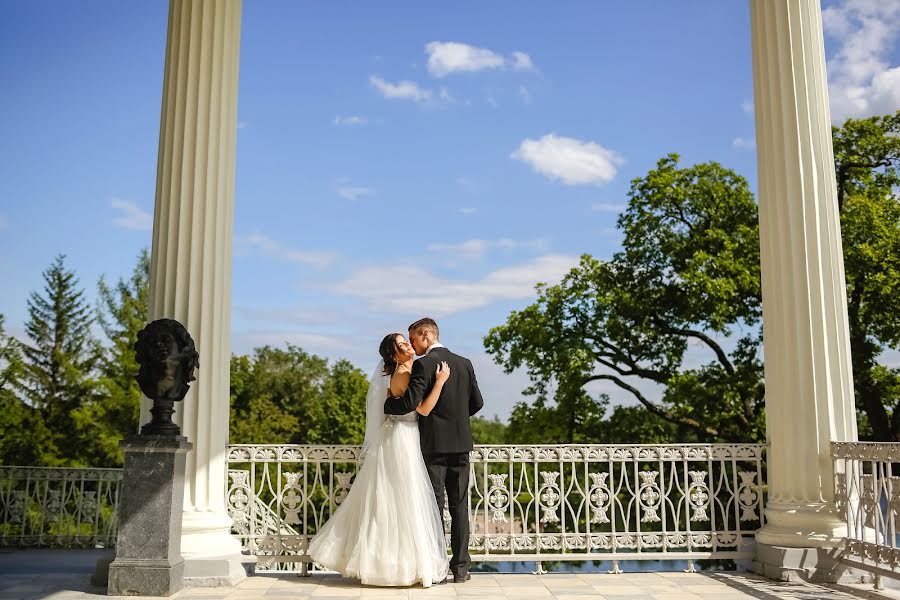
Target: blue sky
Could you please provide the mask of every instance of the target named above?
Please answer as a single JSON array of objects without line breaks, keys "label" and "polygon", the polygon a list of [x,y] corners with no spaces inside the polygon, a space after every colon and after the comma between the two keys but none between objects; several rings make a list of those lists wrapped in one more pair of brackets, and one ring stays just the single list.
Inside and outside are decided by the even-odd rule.
[{"label": "blue sky", "polygon": [[[473,358],[487,401],[487,414],[508,415],[526,381],[522,375],[505,376],[483,352],[482,337],[511,311],[529,305],[536,281],[555,281],[584,253],[607,257],[620,245],[614,226],[631,179],[642,176],[666,153],[679,152],[685,164],[716,159],[756,183],[748,2],[711,1],[634,3],[304,3],[271,1],[243,3],[235,209],[232,340],[235,353],[289,341],[329,358],[345,357],[370,372],[381,336],[427,314],[438,318],[446,346]],[[0,6],[0,139],[0,311],[12,332],[22,335],[28,292],[41,288],[41,271],[63,252],[93,301],[99,276],[113,280],[130,272],[140,248],[150,247],[167,12],[167,2],[62,2],[5,0]],[[826,42],[834,121],[900,108],[900,62],[895,40],[900,29],[900,1],[825,3]]]}]

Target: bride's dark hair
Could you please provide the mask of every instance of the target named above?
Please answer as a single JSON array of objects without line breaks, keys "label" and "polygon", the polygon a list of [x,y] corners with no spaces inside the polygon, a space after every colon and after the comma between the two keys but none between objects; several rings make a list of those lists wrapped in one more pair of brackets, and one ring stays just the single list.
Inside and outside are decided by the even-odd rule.
[{"label": "bride's dark hair", "polygon": [[398,365],[396,357],[399,351],[396,341],[396,337],[403,335],[399,333],[392,333],[385,336],[380,345],[379,352],[384,362],[384,375],[392,375]]}]

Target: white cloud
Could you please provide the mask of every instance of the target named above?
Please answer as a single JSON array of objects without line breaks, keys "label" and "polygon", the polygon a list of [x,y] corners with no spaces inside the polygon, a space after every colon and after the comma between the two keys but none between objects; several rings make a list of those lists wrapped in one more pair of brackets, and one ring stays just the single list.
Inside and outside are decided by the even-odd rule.
[{"label": "white cloud", "polygon": [[8,225],[8,220],[4,215],[0,215],[0,230],[5,229]]},{"label": "white cloud", "polygon": [[560,179],[565,185],[596,184],[608,183],[613,180],[617,172],[617,167],[624,163],[624,159],[616,152],[603,147],[595,142],[587,142],[572,138],[548,134],[537,140],[527,139],[522,142],[517,150],[512,153],[510,157],[526,163],[538,172],[552,179]]},{"label": "white cloud", "polygon": [[506,238],[495,240],[472,239],[456,244],[429,244],[428,250],[434,252],[447,252],[453,254],[457,258],[468,260],[479,260],[487,250],[495,249],[512,250],[520,248],[538,250],[546,250],[548,244],[547,240],[542,239],[518,241]]},{"label": "white cloud", "polygon": [[535,297],[534,285],[539,282],[555,283],[578,263],[578,257],[561,255],[545,255],[519,265],[496,270],[477,281],[452,280],[439,277],[418,266],[373,267],[361,269],[339,284],[330,288],[332,292],[364,299],[372,310],[404,314],[430,314],[440,317],[488,305],[498,300],[521,299]]},{"label": "white cloud", "polygon": [[237,125],[237,129],[244,129],[249,127],[250,123],[246,121],[238,121]]},{"label": "white cloud", "polygon": [[372,194],[373,192],[372,188],[362,187],[342,186],[335,189],[338,195],[348,200],[356,200],[363,196]]},{"label": "white cloud", "polygon": [[468,215],[475,214],[478,210],[477,208],[473,207],[464,207],[459,209],[459,212],[464,215]]},{"label": "white cloud", "polygon": [[428,57],[427,66],[429,73],[436,77],[441,78],[451,73],[462,72],[475,72],[490,69],[510,68],[516,70],[530,70],[534,68],[533,61],[529,55],[520,51],[514,51],[508,59],[493,51],[485,48],[481,48],[458,42],[441,42],[433,41],[425,45],[425,50]]},{"label": "white cloud", "polygon": [[888,56],[900,33],[900,1],[848,0],[842,4],[827,7],[822,12],[824,32],[838,43],[837,50],[828,58],[829,92],[832,120],[836,123],[842,123],[848,117],[859,118],[894,112],[900,107],[900,66],[890,66]]},{"label": "white cloud", "polygon": [[322,268],[330,265],[338,258],[336,253],[302,251],[291,248],[257,231],[249,235],[235,237],[235,243],[244,245],[259,252],[264,256],[301,264]]},{"label": "white cloud", "polygon": [[394,99],[411,100],[417,102],[427,102],[433,95],[432,91],[420,87],[414,82],[405,80],[395,83],[388,82],[376,75],[370,76],[370,84],[387,99]]},{"label": "white cloud", "polygon": [[742,111],[748,115],[753,116],[754,114],[754,102],[751,100],[747,100],[741,103],[741,107]]},{"label": "white cloud", "polygon": [[734,148],[741,149],[755,149],[756,145],[755,138],[749,138],[737,137],[733,139],[732,144]]},{"label": "white cloud", "polygon": [[531,70],[534,66],[530,56],[524,52],[518,51],[514,51],[512,54],[512,68],[515,70]]},{"label": "white cloud", "polygon": [[598,203],[593,203],[591,207],[593,211],[600,212],[607,212],[618,213],[625,209],[626,205],[622,203],[614,203],[600,202]]},{"label": "white cloud", "polygon": [[147,230],[152,230],[153,219],[152,214],[140,209],[134,202],[113,198],[110,205],[115,209],[119,211],[119,216],[112,221],[117,226],[126,229],[146,231]]},{"label": "white cloud", "polygon": [[504,60],[502,56],[490,50],[456,42],[435,42],[426,43],[425,50],[428,55],[427,67],[430,73],[437,77],[443,77],[450,73],[457,72],[472,72],[487,69],[501,68],[504,64]]},{"label": "white cloud", "polygon": [[366,117],[359,115],[348,115],[344,116],[340,115],[335,115],[333,122],[336,125],[345,125],[349,126],[360,125],[366,124],[368,121]]}]

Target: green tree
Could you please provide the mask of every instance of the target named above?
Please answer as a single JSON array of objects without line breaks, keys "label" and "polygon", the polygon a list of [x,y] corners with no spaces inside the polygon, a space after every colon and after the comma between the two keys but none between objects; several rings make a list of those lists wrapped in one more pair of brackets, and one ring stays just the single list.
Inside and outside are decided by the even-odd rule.
[{"label": "green tree", "polygon": [[495,415],[492,419],[484,417],[475,416],[471,418],[471,425],[474,443],[477,445],[488,445],[505,444],[510,443],[508,437],[508,426]]},{"label": "green tree", "polygon": [[20,343],[4,331],[4,316],[0,314],[0,465],[38,465],[53,464],[53,460],[45,461],[43,445],[47,440],[49,433],[39,412],[22,401],[17,394],[24,372]]},{"label": "green tree", "polygon": [[852,119],[833,131],[835,167],[837,179],[847,287],[849,325],[857,409],[865,417],[859,420],[861,437],[882,441],[900,442],[900,379],[897,372],[879,364],[879,355],[887,348],[900,348],[900,201],[896,193],[900,180],[900,111],[891,115],[856,120]]},{"label": "green tree", "polygon": [[97,319],[108,341],[99,361],[98,392],[91,402],[82,404],[73,414],[77,428],[85,433],[83,452],[92,457],[91,466],[121,466],[124,456],[118,445],[123,436],[138,431],[141,392],[135,378],[139,368],[135,359],[134,345],[139,331],[146,325],[148,316],[149,272],[150,262],[147,249],[141,251],[129,278],[120,278],[114,287],[110,286],[102,276],[98,284],[98,302]]},{"label": "green tree", "polygon": [[365,399],[368,388],[367,376],[346,361],[339,360],[329,369],[326,359],[305,352],[298,347],[289,344],[285,350],[268,346],[254,349],[252,356],[233,356],[231,363],[231,405],[230,434],[232,443],[289,443],[322,444],[360,443],[365,432]]},{"label": "green tree", "polygon": [[98,358],[98,345],[90,333],[94,318],[81,290],[74,272],[66,268],[64,255],[59,255],[43,274],[45,284],[43,294],[32,292],[28,300],[29,318],[25,327],[30,343],[22,346],[24,358],[23,389],[28,405],[40,410],[44,422],[52,435],[46,454],[49,460],[67,464],[79,464],[76,421],[72,418],[79,407],[91,401],[96,387],[94,376]]},{"label": "green tree", "polygon": [[322,398],[315,413],[315,427],[310,439],[311,443],[361,444],[365,434],[366,406],[366,397],[368,390],[368,376],[354,366],[347,360],[338,360],[331,368],[323,384]]},{"label": "green tree", "polygon": [[[507,372],[524,366],[533,384],[524,393],[538,397],[534,408],[562,412],[563,438],[575,440],[573,424],[585,414],[605,414],[605,406],[590,407],[584,389],[592,381],[609,381],[628,393],[652,415],[674,426],[682,437],[706,441],[744,441],[764,438],[762,367],[759,357],[761,304],[757,207],[747,181],[714,161],[680,169],[677,154],[662,158],[646,176],[632,181],[627,207],[617,222],[624,235],[623,249],[604,262],[588,255],[556,285],[539,285],[537,302],[511,314],[504,325],[491,329],[485,340],[486,349]],[[685,358],[690,345],[709,358],[698,366],[686,366]],[[641,390],[640,381],[660,387],[662,398],[653,400]]]}]

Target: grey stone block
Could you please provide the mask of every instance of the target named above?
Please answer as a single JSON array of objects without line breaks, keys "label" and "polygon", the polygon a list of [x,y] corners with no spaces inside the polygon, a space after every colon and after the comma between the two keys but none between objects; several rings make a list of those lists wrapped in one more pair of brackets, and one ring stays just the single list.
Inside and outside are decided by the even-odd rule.
[{"label": "grey stone block", "polygon": [[125,438],[119,445],[125,449],[125,461],[119,506],[119,523],[115,560],[109,565],[107,590],[110,595],[131,596],[168,596],[178,592],[184,586],[184,564],[180,551],[186,453],[193,447],[184,437],[133,435]]},{"label": "grey stone block", "polygon": [[870,583],[874,580],[871,574],[853,568],[840,562],[840,548],[799,548],[775,546],[758,543],[756,549],[756,555],[752,565],[753,572],[772,580],[789,582],[834,583]]}]

